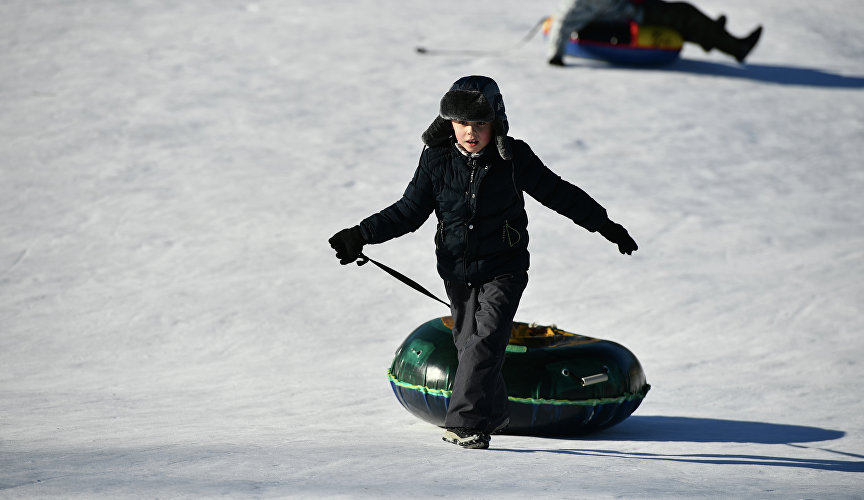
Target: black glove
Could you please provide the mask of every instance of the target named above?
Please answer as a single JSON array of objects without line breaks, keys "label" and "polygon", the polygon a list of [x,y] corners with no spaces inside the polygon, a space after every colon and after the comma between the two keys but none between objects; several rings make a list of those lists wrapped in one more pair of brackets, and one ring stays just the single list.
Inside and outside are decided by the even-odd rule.
[{"label": "black glove", "polygon": [[637,251],[638,247],[636,243],[624,227],[610,220],[609,220],[597,231],[608,240],[617,245],[621,254],[631,255],[633,251]]},{"label": "black glove", "polygon": [[351,228],[344,229],[338,232],[329,239],[330,246],[336,250],[336,257],[340,259],[340,264],[345,265],[353,262],[358,259],[362,251],[365,241],[362,235],[359,225]]}]

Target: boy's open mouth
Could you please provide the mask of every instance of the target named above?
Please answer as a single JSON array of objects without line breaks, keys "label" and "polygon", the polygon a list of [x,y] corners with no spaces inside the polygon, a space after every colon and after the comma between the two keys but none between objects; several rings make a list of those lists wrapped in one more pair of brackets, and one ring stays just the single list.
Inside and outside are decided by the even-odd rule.
[{"label": "boy's open mouth", "polygon": [[479,144],[479,141],[477,140],[467,140],[466,142],[471,145],[475,145]]}]

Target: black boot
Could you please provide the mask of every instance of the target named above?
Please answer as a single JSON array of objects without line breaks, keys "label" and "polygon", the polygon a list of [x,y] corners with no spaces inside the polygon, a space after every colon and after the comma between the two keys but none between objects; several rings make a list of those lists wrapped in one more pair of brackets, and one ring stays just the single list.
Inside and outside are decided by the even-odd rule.
[{"label": "black boot", "polygon": [[743,63],[748,54],[749,54],[758,42],[762,33],[762,28],[760,25],[749,35],[739,42],[738,52],[734,56],[739,63]]},{"label": "black boot", "polygon": [[562,67],[566,65],[563,61],[563,57],[561,56],[556,55],[549,59],[548,63],[553,66],[560,66]]},{"label": "black boot", "polygon": [[762,27],[759,26],[745,38],[737,38],[725,32],[716,39],[714,47],[715,48],[734,57],[739,63],[743,63],[748,54],[750,53],[757,43],[762,33]]}]

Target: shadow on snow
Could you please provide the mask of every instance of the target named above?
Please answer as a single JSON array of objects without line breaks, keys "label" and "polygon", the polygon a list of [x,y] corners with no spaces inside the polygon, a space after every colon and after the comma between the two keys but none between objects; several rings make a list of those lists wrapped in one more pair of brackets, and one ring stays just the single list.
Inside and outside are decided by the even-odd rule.
[{"label": "shadow on snow", "polygon": [[[602,63],[592,62],[585,65],[603,64],[603,68],[616,68],[628,70],[662,70],[666,71],[744,79],[774,84],[807,86],[827,88],[864,88],[864,76],[845,76],[814,68],[761,64],[753,64],[739,65],[700,60],[680,59],[668,65],[662,66],[613,65]],[[579,67],[583,64],[575,64],[571,67]]]},{"label": "shadow on snow", "polygon": [[801,443],[833,440],[845,437],[845,432],[806,426],[700,418],[653,416],[633,416],[615,427],[593,435],[564,439],[581,442],[596,441],[629,441],[718,443],[782,444],[805,450],[815,450],[851,458],[852,460],[782,457],[739,454],[672,454],[629,452],[597,449],[546,449],[524,450],[493,448],[493,450],[520,453],[548,453],[628,459],[724,465],[749,465],[802,468],[818,470],[846,472],[864,472],[864,455],[860,455],[822,448],[813,448],[796,444]]},{"label": "shadow on snow", "polygon": [[714,454],[671,454],[624,452],[612,450],[574,449],[528,450],[503,449],[489,449],[493,451],[502,451],[520,453],[547,453],[591,457],[608,457],[635,460],[643,460],[716,465],[751,465],[767,467],[787,467],[828,471],[860,473],[864,471],[864,461],[858,460],[847,460],[807,458],[779,457],[760,455]]},{"label": "shadow on snow", "polygon": [[587,436],[587,439],[610,441],[694,442],[701,443],[717,442],[734,443],[785,444],[835,440],[844,437],[845,432],[806,426],[757,422],[669,416],[632,416],[616,426],[598,434]]}]

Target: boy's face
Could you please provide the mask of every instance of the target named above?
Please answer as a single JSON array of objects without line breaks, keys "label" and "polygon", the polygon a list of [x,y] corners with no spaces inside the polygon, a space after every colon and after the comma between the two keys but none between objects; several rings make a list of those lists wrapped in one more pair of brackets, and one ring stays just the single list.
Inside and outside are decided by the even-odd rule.
[{"label": "boy's face", "polygon": [[464,149],[470,153],[475,153],[479,152],[488,145],[492,137],[492,124],[487,122],[452,121],[452,125],[458,142]]}]

